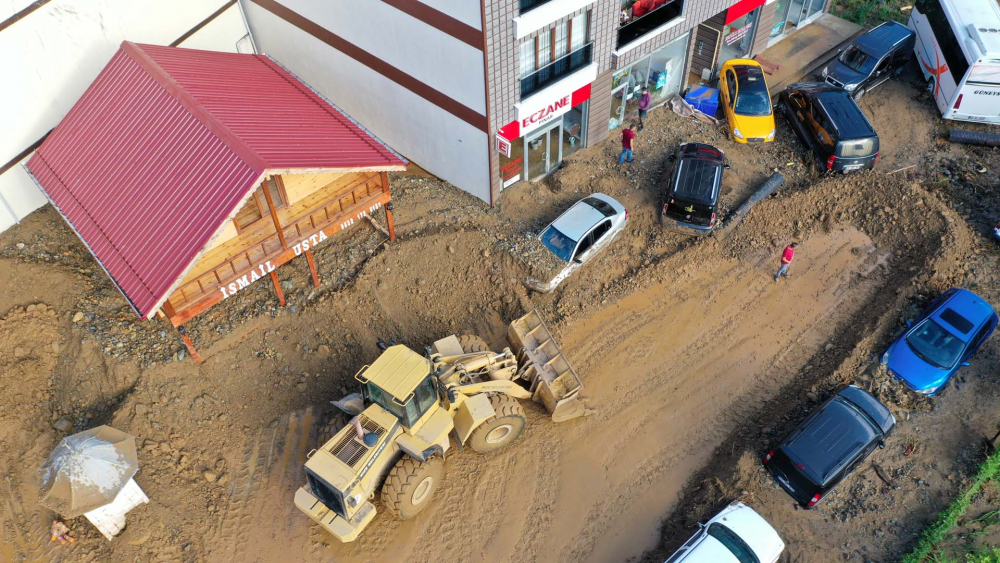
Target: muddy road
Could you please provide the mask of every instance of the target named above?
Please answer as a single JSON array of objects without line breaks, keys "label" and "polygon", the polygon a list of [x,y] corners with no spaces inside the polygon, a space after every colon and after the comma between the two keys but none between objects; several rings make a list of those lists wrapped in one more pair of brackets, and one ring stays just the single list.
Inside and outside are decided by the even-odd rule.
[{"label": "muddy road", "polygon": [[[560,172],[544,182],[511,189],[493,210],[431,179],[408,175],[393,179],[400,239],[390,246],[369,226],[316,252],[324,286],[314,291],[305,262],[282,269],[290,308],[278,308],[269,286],[257,284],[193,323],[191,331],[208,360],[200,367],[182,358],[181,345],[165,326],[136,320],[55,212],[46,207],[0,237],[0,277],[12,290],[0,296],[0,475],[0,561],[537,561],[661,560],[689,534],[691,524],[736,497],[759,509],[783,535],[797,561],[828,561],[833,549],[860,560],[892,560],[951,494],[975,458],[974,435],[987,427],[999,389],[983,380],[998,361],[989,345],[962,385],[933,406],[894,402],[902,437],[924,444],[915,450],[887,449],[879,459],[907,485],[886,494],[868,473],[804,517],[759,472],[756,456],[836,387],[857,379],[875,388],[883,384],[865,370],[905,313],[954,283],[995,292],[997,252],[982,239],[982,216],[966,216],[931,168],[821,179],[782,122],[778,142],[761,147],[734,147],[721,132],[659,110],[651,114],[634,167],[617,166],[613,143],[577,152]],[[530,424],[516,445],[488,457],[469,451],[448,455],[445,479],[425,513],[404,523],[380,513],[356,543],[340,544],[313,526],[291,503],[328,402],[354,389],[353,374],[377,356],[376,339],[396,337],[417,350],[446,334],[478,333],[496,347],[504,346],[505,323],[532,308],[538,308],[582,377],[594,416],[554,425],[539,405],[525,404]],[[70,546],[51,546],[45,529],[53,516],[35,503],[36,469],[61,436],[52,426],[62,417],[80,428],[107,423],[137,435],[140,450],[139,482],[152,501],[129,514],[129,527],[111,544],[79,518],[70,522],[80,541]],[[734,207],[777,168],[788,178],[781,192],[757,206],[728,240],[693,240],[660,231],[655,218],[668,156],[683,139],[723,145],[734,167],[724,183],[723,206]],[[541,227],[569,204],[594,190],[610,194],[631,209],[633,222],[614,244],[551,295],[528,294],[519,282],[524,267],[504,251],[507,241]],[[964,162],[956,149],[921,140],[916,158]],[[793,239],[801,242],[788,279],[773,281],[780,250]],[[878,131],[891,126],[894,105],[871,107]],[[920,96],[907,86],[893,83],[904,105]],[[990,152],[974,156],[1000,169]],[[905,138],[887,130],[887,145]],[[928,441],[920,429],[946,438]],[[899,155],[892,166],[914,163]]]}]

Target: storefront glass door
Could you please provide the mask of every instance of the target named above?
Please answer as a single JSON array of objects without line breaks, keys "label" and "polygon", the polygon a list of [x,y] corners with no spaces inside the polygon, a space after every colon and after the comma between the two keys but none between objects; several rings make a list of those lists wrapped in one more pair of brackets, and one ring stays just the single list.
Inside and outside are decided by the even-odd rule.
[{"label": "storefront glass door", "polygon": [[722,33],[722,39],[716,71],[728,60],[744,57],[748,55],[753,43],[756,20],[760,12],[758,8],[726,25]]},{"label": "storefront glass door", "polygon": [[528,180],[535,180],[544,176],[555,169],[562,160],[562,119],[553,125],[539,132],[535,132],[525,137]]}]

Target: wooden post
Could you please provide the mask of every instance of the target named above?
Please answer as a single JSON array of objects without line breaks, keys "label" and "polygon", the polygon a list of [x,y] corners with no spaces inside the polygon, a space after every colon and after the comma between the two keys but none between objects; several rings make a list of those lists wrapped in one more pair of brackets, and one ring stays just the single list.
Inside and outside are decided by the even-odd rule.
[{"label": "wooden post", "polygon": [[[276,231],[283,248],[287,250],[288,246],[282,228],[279,222],[272,198],[269,192],[266,179],[262,182],[262,189],[264,193]],[[282,299],[282,305],[284,305],[283,298]]]},{"label": "wooden post", "polygon": [[[395,242],[395,234],[393,216],[392,212],[393,208],[393,204],[391,200],[385,205],[385,211],[390,240],[391,242]],[[387,172],[383,171],[380,174],[382,183],[383,191],[391,195]]]},{"label": "wooden post", "polygon": [[305,253],[311,273],[313,281],[315,287],[319,287],[320,283],[313,255],[311,250],[306,250]]},{"label": "wooden post", "polygon": [[196,364],[200,366],[203,362],[202,358],[200,357],[187,333],[186,329],[182,326],[178,326],[177,329],[189,353]]},{"label": "wooden post", "polygon": [[278,278],[275,271],[271,271],[270,275],[278,297],[280,305],[283,307],[287,304],[286,303]]}]

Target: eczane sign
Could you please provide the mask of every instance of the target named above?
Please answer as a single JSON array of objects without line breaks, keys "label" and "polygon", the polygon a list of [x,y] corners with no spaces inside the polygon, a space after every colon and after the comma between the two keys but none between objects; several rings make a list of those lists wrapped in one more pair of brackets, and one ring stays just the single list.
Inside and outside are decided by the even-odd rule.
[{"label": "eczane sign", "polygon": [[502,128],[502,136],[508,139],[517,138],[554,121],[575,106],[589,100],[591,92],[591,83],[596,79],[597,69],[596,64],[591,64],[575,72],[571,75],[555,84],[532,95],[514,106],[516,120]]}]

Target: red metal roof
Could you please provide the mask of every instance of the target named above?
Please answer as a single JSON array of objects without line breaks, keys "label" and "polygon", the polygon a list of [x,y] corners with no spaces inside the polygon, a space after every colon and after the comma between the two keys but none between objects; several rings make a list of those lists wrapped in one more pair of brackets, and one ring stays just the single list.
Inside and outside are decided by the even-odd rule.
[{"label": "red metal roof", "polygon": [[143,319],[156,309],[196,259],[210,238],[259,184],[265,174],[339,170],[354,168],[393,169],[407,165],[406,161],[302,81],[267,56],[211,52],[124,42],[107,66],[27,163],[30,173]]}]

